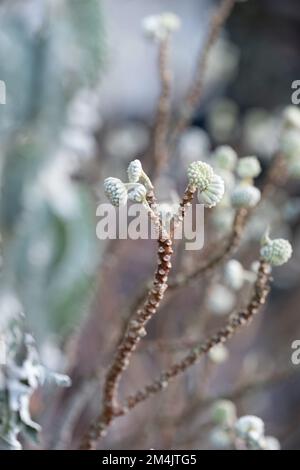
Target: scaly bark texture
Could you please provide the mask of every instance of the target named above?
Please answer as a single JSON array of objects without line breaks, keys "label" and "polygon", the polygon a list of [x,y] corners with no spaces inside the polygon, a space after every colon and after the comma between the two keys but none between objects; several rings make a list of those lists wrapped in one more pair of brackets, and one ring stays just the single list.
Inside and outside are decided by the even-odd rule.
[{"label": "scaly bark texture", "polygon": [[[141,339],[146,333],[145,327],[156,312],[167,288],[168,275],[171,268],[171,257],[173,252],[171,236],[166,237],[166,233],[161,226],[157,215],[155,211],[151,208],[151,218],[159,225],[158,246],[158,255],[157,266],[151,288],[148,292],[144,303],[130,320],[124,335],[119,345],[112,363],[107,373],[103,393],[103,408],[102,413],[99,419],[91,428],[89,434],[84,439],[82,446],[83,449],[93,449],[98,439],[105,434],[106,429],[115,417],[119,414],[117,392],[118,394],[118,386],[123,373],[129,366],[131,356],[137,347]],[[188,187],[180,204],[179,212],[174,223],[179,223],[183,218],[186,208],[192,201],[195,190],[195,188]],[[149,204],[155,205],[155,197],[150,195],[147,200]]]},{"label": "scaly bark texture", "polygon": [[270,288],[270,274],[271,272],[270,265],[263,260],[260,261],[257,280],[254,286],[252,295],[248,305],[238,313],[235,313],[230,316],[226,325],[215,334],[210,337],[198,346],[192,348],[181,361],[175,363],[168,369],[160,375],[160,377],[144,388],[128,398],[121,410],[120,414],[124,414],[137,405],[167,387],[170,381],[184,372],[190,367],[195,364],[216,345],[227,342],[231,338],[243,327],[247,325],[253,320],[254,316],[258,313],[261,306],[265,304]]}]

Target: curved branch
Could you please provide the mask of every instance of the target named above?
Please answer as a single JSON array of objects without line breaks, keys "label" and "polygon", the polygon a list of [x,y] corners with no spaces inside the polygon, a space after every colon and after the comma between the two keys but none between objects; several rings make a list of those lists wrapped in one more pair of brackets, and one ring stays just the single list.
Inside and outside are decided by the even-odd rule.
[{"label": "curved branch", "polygon": [[140,403],[146,400],[151,396],[166,388],[171,380],[184,372],[190,367],[195,364],[217,344],[224,343],[234,336],[242,327],[249,324],[252,320],[254,316],[258,313],[259,309],[265,302],[270,289],[270,266],[265,261],[260,260],[257,280],[254,286],[252,295],[248,305],[241,311],[230,316],[225,326],[198,346],[193,348],[182,360],[172,365],[155,380],[144,388],[128,398],[125,402],[124,407],[119,411],[119,415],[125,414]]},{"label": "curved branch", "polygon": [[182,132],[186,128],[193,116],[200,100],[202,94],[206,69],[210,52],[217,40],[220,34],[222,26],[223,26],[230,14],[235,4],[235,0],[222,0],[220,5],[214,13],[210,25],[209,32],[204,45],[199,56],[196,70],[195,77],[185,98],[181,113],[172,133],[171,138],[172,143],[175,143]]},{"label": "curved branch", "polygon": [[[171,266],[171,256],[173,252],[172,245],[172,236],[166,238],[158,217],[152,208],[150,216],[154,218],[159,226],[158,247],[158,261],[151,287],[147,293],[144,305],[137,310],[134,316],[130,319],[124,334],[119,345],[111,365],[108,370],[105,381],[103,395],[103,407],[102,414],[94,425],[92,425],[88,434],[84,439],[82,445],[82,449],[93,449],[97,440],[105,433],[106,429],[117,414],[118,404],[117,396],[119,383],[124,371],[128,368],[131,357],[143,336],[145,336],[146,332],[145,328],[156,312],[168,286],[168,277]],[[180,204],[179,215],[179,220],[183,218],[186,208],[191,203],[196,188],[188,187]]]}]

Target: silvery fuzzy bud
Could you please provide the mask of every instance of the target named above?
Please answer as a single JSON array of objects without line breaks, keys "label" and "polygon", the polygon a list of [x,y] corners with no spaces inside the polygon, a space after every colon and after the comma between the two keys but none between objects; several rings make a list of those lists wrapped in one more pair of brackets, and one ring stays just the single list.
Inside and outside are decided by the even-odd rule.
[{"label": "silvery fuzzy bud", "polygon": [[300,155],[300,134],[299,130],[293,129],[289,129],[285,131],[281,134],[279,145],[280,150],[286,158],[291,160],[298,159]]},{"label": "silvery fuzzy bud", "polygon": [[123,182],[119,179],[117,178],[109,177],[105,179],[104,184],[104,190],[107,197],[113,206],[117,207],[126,205],[128,196],[126,187]]},{"label": "silvery fuzzy bud", "polygon": [[230,287],[235,290],[240,290],[244,283],[244,276],[245,272],[243,267],[241,263],[239,261],[232,259],[226,263],[224,270],[226,284]]},{"label": "silvery fuzzy bud", "polygon": [[238,419],[235,424],[235,431],[238,437],[242,438],[243,439],[247,439],[248,436],[250,432],[254,432],[258,434],[256,435],[262,437],[264,436],[264,423],[261,418],[255,416],[247,415]]},{"label": "silvery fuzzy bud", "polygon": [[208,185],[206,189],[202,191],[198,190],[198,199],[199,203],[204,204],[205,207],[210,208],[215,207],[222,199],[224,195],[225,191],[225,187],[223,179],[218,175],[214,174],[211,181]]},{"label": "silvery fuzzy bud", "polygon": [[133,202],[140,203],[144,202],[146,199],[147,190],[146,189],[142,184],[138,184],[137,182],[133,188],[128,190],[128,196],[129,200]]},{"label": "silvery fuzzy bud", "polygon": [[227,426],[232,426],[235,422],[237,417],[236,412],[236,408],[233,402],[229,400],[217,400],[219,401],[215,402],[212,408],[212,419],[214,423],[224,426],[229,427]]},{"label": "silvery fuzzy bud", "polygon": [[261,254],[262,258],[269,263],[274,266],[280,266],[288,262],[291,257],[293,252],[291,244],[287,240],[283,239],[277,239],[271,240],[267,235],[262,243]]},{"label": "silvery fuzzy bud", "polygon": [[167,12],[159,15],[151,15],[143,19],[142,23],[142,27],[144,32],[146,36],[152,39],[159,41],[166,39],[169,34],[174,32],[178,30],[181,25],[180,18],[176,14]]},{"label": "silvery fuzzy bud", "polygon": [[179,30],[181,26],[181,22],[179,16],[171,12],[165,12],[160,15],[161,24],[165,29],[167,31],[170,33]]},{"label": "silvery fuzzy bud", "polygon": [[127,169],[128,179],[129,182],[132,183],[137,183],[140,179],[143,173],[142,165],[140,161],[141,160],[136,159],[132,161],[131,161]]},{"label": "silvery fuzzy bud", "polygon": [[256,156],[250,156],[248,157],[241,158],[238,162],[237,167],[237,173],[240,178],[245,179],[252,179],[258,176],[261,172],[262,171],[260,163]]},{"label": "silvery fuzzy bud", "polygon": [[228,358],[229,356],[229,352],[227,348],[222,344],[218,344],[212,348],[211,349],[208,354],[209,359],[214,363],[217,364],[221,364],[225,362]]},{"label": "silvery fuzzy bud", "polygon": [[143,170],[140,160],[136,159],[131,162],[130,163],[127,169],[128,179],[130,183],[136,183],[140,182],[144,184],[147,190],[152,190],[153,186],[151,181],[147,175]]},{"label": "silvery fuzzy bud", "polygon": [[298,107],[290,105],[285,108],[283,112],[283,127],[286,129],[295,129],[300,130],[300,111]]},{"label": "silvery fuzzy bud", "polygon": [[230,448],[232,444],[232,440],[229,432],[219,427],[215,427],[210,433],[209,438],[212,445],[218,449],[223,450]]},{"label": "silvery fuzzy bud", "polygon": [[236,298],[232,291],[225,286],[221,284],[214,284],[210,290],[207,302],[208,307],[214,315],[225,315],[229,313],[234,307],[236,302]]},{"label": "silvery fuzzy bud", "polygon": [[233,207],[238,208],[252,208],[257,205],[261,198],[261,193],[259,189],[249,184],[241,184],[236,187],[231,196],[231,200]]},{"label": "silvery fuzzy bud", "polygon": [[196,187],[200,191],[205,191],[209,185],[212,181],[214,176],[214,172],[212,167],[206,163],[201,161],[192,162],[188,167],[187,172],[188,181],[190,185]]},{"label": "silvery fuzzy bud", "polygon": [[263,440],[263,444],[262,446],[264,450],[280,450],[281,448],[281,446],[279,440],[272,436],[266,436]]},{"label": "silvery fuzzy bud", "polygon": [[238,158],[237,154],[233,148],[229,146],[225,145],[224,145],[217,147],[215,151],[213,152],[212,157],[214,159],[215,163],[219,168],[224,170],[233,171],[236,165]]}]

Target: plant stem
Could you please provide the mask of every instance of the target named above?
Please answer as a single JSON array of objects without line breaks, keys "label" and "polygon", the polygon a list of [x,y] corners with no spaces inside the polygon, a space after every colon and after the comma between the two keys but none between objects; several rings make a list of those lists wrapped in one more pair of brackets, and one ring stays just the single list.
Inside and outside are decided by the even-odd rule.
[{"label": "plant stem", "polygon": [[209,55],[212,48],[216,42],[220,34],[222,27],[229,16],[235,4],[235,0],[222,0],[220,5],[214,13],[210,25],[209,31],[204,46],[199,55],[194,79],[185,98],[183,106],[177,122],[174,127],[171,137],[171,143],[174,144],[177,142],[178,138],[182,132],[187,126],[192,119],[201,98]]}]

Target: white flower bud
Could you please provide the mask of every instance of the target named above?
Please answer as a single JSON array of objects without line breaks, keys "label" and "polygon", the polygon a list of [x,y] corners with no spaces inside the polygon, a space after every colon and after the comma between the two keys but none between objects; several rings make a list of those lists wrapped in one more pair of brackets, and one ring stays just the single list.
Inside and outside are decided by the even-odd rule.
[{"label": "white flower bud", "polygon": [[209,436],[210,441],[212,445],[218,449],[223,450],[227,449],[232,446],[232,441],[229,433],[225,430],[219,427],[215,427],[211,432]]},{"label": "white flower bud", "polygon": [[300,132],[297,130],[293,129],[289,129],[282,133],[282,134],[280,138],[279,146],[280,150],[286,158],[292,160],[296,159],[296,160],[300,158]]},{"label": "white flower bud", "polygon": [[151,15],[143,19],[142,24],[142,28],[146,36],[152,39],[159,41],[164,40],[169,34],[174,32],[178,30],[181,25],[180,18],[176,15],[172,13],[163,13],[159,15]]},{"label": "white flower bud", "polygon": [[279,239],[271,240],[267,235],[264,241],[263,240],[263,245],[261,249],[261,255],[263,259],[269,263],[274,266],[280,266],[288,262],[292,255],[293,250],[291,245],[288,240],[283,239]]},{"label": "white flower bud", "polygon": [[224,170],[233,171],[236,165],[238,158],[237,154],[233,148],[229,146],[225,145],[221,145],[223,146],[216,147],[218,148],[213,152],[212,157],[214,159],[215,163],[219,168]]},{"label": "white flower bud", "polygon": [[208,354],[210,360],[216,364],[220,364],[224,362],[228,359],[229,355],[228,349],[222,344],[218,344],[211,349]]},{"label": "white flower bud", "polygon": [[287,129],[296,129],[300,130],[300,111],[298,107],[290,105],[285,108],[283,114],[283,127]]},{"label": "white flower bud", "polygon": [[138,203],[141,203],[145,201],[147,192],[146,188],[141,184],[136,183],[134,187],[128,190],[128,197],[130,201]]},{"label": "white flower bud", "polygon": [[212,419],[214,423],[224,426],[229,427],[227,426],[232,426],[235,422],[237,417],[236,414],[236,408],[234,404],[234,403],[229,400],[217,400],[219,401],[215,402],[212,408]]},{"label": "white flower bud", "polygon": [[198,199],[199,203],[204,204],[205,207],[210,208],[215,207],[222,199],[224,195],[225,191],[225,187],[223,179],[218,175],[214,174],[211,181],[208,185],[206,189],[202,191],[198,190]]},{"label": "white flower bud", "polygon": [[240,290],[242,287],[244,283],[244,276],[245,272],[243,267],[241,263],[239,261],[232,259],[226,263],[224,270],[226,284],[231,288],[235,290]]},{"label": "white flower bud", "polygon": [[225,315],[229,313],[233,309],[235,305],[236,299],[235,295],[226,287],[221,284],[214,284],[211,289],[209,293],[207,304],[209,309],[211,310],[213,314],[218,315]]},{"label": "white flower bud", "polygon": [[235,188],[231,196],[231,200],[233,207],[238,208],[252,208],[257,205],[261,198],[261,193],[259,189],[249,184],[241,184]]},{"label": "white flower bud", "polygon": [[132,183],[137,183],[140,179],[142,175],[143,171],[141,162],[137,159],[132,161],[131,161],[127,169],[128,179],[129,182]]},{"label": "white flower bud", "polygon": [[249,157],[245,157],[240,159],[238,162],[237,168],[237,172],[238,176],[244,179],[253,178],[258,177],[261,172],[262,171],[260,163],[256,156],[250,156]]},{"label": "white flower bud", "polygon": [[247,447],[251,450],[262,450],[262,448],[264,441],[264,436],[260,435],[262,434],[256,430],[250,430],[247,436]]},{"label": "white flower bud", "polygon": [[162,14],[161,14],[160,18],[161,24],[165,29],[168,33],[174,32],[180,29],[181,25],[181,22],[179,16],[171,12],[166,12]]},{"label": "white flower bud", "polygon": [[117,207],[126,205],[127,201],[127,191],[126,187],[123,182],[119,179],[117,178],[109,177],[105,179],[104,184],[104,190],[107,197],[113,205]]},{"label": "white flower bud", "polygon": [[264,433],[264,423],[259,417],[247,415],[238,419],[235,424],[235,429],[237,436],[243,439],[247,439],[248,436],[250,432],[256,432],[258,436],[263,437]]},{"label": "white flower bud", "polygon": [[187,175],[190,186],[194,186],[200,191],[205,191],[213,180],[214,174],[213,168],[205,162],[197,161],[192,163],[188,166]]},{"label": "white flower bud", "polygon": [[279,440],[272,436],[267,436],[264,438],[263,449],[266,450],[280,450],[281,448],[281,446]]}]

